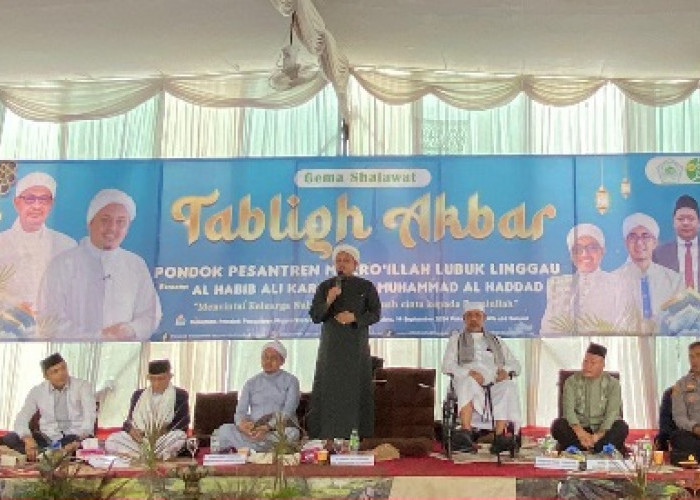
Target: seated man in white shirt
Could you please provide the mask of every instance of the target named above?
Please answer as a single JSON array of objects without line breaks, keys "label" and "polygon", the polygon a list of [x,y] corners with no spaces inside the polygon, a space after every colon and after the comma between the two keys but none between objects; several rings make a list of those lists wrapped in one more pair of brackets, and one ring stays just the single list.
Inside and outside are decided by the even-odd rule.
[{"label": "seated man in white shirt", "polygon": [[[2,438],[2,444],[26,455],[28,460],[33,461],[42,450],[57,443],[69,453],[77,449],[81,440],[93,434],[96,417],[96,403],[92,386],[88,381],[69,376],[67,364],[60,354],[55,353],[41,361],[41,367],[46,380],[31,389],[23,406],[16,418],[13,432]],[[39,432],[32,432],[29,428],[30,420],[38,410],[40,414]]]},{"label": "seated man in white shirt", "polygon": [[495,442],[505,433],[507,423],[512,421],[518,430],[521,420],[521,413],[516,384],[510,378],[519,374],[521,367],[504,342],[496,336],[484,331],[484,323],[486,318],[485,304],[481,302],[472,302],[467,304],[463,317],[465,328],[462,332],[453,334],[449,340],[443,359],[442,372],[452,376],[454,389],[457,397],[459,416],[462,431],[460,437],[466,448],[472,447],[470,442],[472,428],[477,427],[479,422],[491,422],[487,412],[491,409],[486,407],[484,386],[491,384]]}]

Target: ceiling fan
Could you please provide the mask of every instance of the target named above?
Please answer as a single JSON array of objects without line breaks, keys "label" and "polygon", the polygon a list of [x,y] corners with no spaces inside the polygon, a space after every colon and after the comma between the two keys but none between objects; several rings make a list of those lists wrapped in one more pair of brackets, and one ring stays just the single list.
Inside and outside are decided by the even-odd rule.
[{"label": "ceiling fan", "polygon": [[288,90],[306,83],[316,78],[318,71],[318,67],[314,64],[303,64],[299,63],[298,58],[299,47],[293,44],[293,30],[296,19],[295,14],[292,14],[292,20],[290,25],[289,38],[289,44],[282,47],[277,66],[269,78],[269,84],[273,89],[281,91]]}]

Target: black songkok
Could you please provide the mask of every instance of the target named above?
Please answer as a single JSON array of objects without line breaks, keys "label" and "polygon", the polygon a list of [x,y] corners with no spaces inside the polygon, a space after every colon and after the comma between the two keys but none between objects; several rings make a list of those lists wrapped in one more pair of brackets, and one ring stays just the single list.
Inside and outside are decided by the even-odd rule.
[{"label": "black songkok", "polygon": [[171,369],[171,366],[169,360],[156,360],[149,362],[148,371],[148,375],[156,375],[160,374],[169,373]]},{"label": "black songkok", "polygon": [[692,197],[686,194],[684,194],[677,199],[674,210],[674,215],[681,208],[689,208],[693,210],[698,214],[699,214],[698,206],[698,202]]},{"label": "black songkok", "polygon": [[64,358],[58,353],[54,353],[41,361],[40,365],[44,373],[50,368],[55,365],[60,364],[58,363],[64,362]]},{"label": "black songkok", "polygon": [[592,354],[600,356],[604,358],[605,358],[607,353],[607,349],[603,346],[599,344],[593,343],[591,342],[588,347],[586,352]]}]

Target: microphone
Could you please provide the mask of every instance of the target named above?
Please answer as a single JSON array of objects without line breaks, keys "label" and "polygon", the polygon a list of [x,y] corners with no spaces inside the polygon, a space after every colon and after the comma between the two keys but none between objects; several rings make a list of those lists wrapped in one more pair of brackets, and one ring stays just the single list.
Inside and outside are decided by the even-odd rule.
[{"label": "microphone", "polygon": [[335,286],[342,289],[342,285],[343,275],[342,271],[338,271],[338,274],[335,279]]}]

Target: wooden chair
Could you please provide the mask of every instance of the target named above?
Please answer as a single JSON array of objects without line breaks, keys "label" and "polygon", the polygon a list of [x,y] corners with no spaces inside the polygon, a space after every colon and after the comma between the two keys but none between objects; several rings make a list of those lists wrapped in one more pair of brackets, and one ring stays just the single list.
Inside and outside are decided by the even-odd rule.
[{"label": "wooden chair", "polygon": [[[214,430],[226,423],[234,423],[235,414],[238,402],[238,391],[222,393],[197,393],[195,399],[193,426],[193,435],[200,439],[201,446],[209,446],[210,437]],[[302,429],[307,430],[307,418],[309,411],[310,393],[301,393],[299,404],[296,411],[298,423]]]},{"label": "wooden chair", "polygon": [[197,393],[195,399],[193,422],[193,435],[200,439],[201,446],[209,446],[209,440],[213,431],[225,423],[234,423],[234,419],[238,398],[238,391],[233,391],[224,393]]},{"label": "wooden chair", "polygon": [[[567,379],[572,375],[576,373],[580,372],[580,370],[563,369],[559,371],[557,384],[558,388],[557,392],[558,394],[558,416],[561,417],[563,416],[563,395],[564,385]],[[620,373],[616,371],[604,371],[608,374],[619,380],[620,378]],[[622,406],[621,404],[620,413],[620,418],[622,418]]]},{"label": "wooden chair", "polygon": [[377,368],[374,374],[374,398],[375,414],[374,437],[381,438],[411,438],[422,437],[434,440],[434,414],[436,369],[391,367],[392,368]]}]

